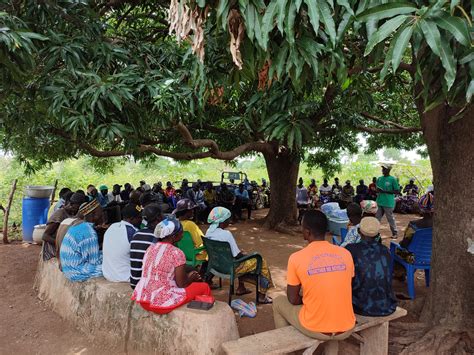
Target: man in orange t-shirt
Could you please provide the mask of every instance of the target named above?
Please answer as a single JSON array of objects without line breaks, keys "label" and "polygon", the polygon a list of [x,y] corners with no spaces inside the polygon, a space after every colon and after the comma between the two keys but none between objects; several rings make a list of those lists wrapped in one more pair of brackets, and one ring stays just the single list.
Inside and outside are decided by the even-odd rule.
[{"label": "man in orange t-shirt", "polygon": [[302,250],[292,254],[289,258],[287,276],[287,297],[281,296],[274,299],[273,306],[274,320],[276,328],[292,325],[304,334],[310,337],[322,340],[340,340],[349,337],[355,325],[355,317],[352,306],[352,288],[351,284],[354,273],[354,265],[351,255],[346,249],[331,244],[324,239],[327,228],[327,218],[321,211],[309,210],[304,216],[302,223],[303,238],[310,243]]}]

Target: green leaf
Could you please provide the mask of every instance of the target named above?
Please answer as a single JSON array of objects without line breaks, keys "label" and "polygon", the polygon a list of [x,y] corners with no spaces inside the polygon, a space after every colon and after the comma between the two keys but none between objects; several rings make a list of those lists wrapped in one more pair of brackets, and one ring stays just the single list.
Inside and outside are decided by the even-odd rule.
[{"label": "green leaf", "polygon": [[282,74],[283,74],[284,66],[285,65],[288,53],[288,45],[285,45],[280,48],[275,61],[274,64],[276,68],[276,73],[278,78],[281,78]]},{"label": "green leaf", "polygon": [[336,0],[336,3],[341,6],[344,7],[349,14],[354,15],[353,9],[351,7],[348,0]]},{"label": "green leaf", "polygon": [[449,45],[449,42],[445,41],[441,41],[441,56],[440,56],[442,64],[445,70],[445,74],[444,79],[445,77],[448,91],[452,86],[456,77],[456,63],[451,49]]},{"label": "green leaf", "polygon": [[345,33],[349,23],[350,23],[353,16],[350,14],[346,12],[343,16],[343,17],[340,23],[339,24],[337,31],[337,37],[338,41],[341,41]]},{"label": "green leaf", "polygon": [[287,139],[289,149],[290,148],[294,147],[293,146],[294,140],[295,131],[294,133],[294,127],[293,127],[288,134]]},{"label": "green leaf", "polygon": [[311,23],[316,34],[318,34],[319,26],[319,13],[317,5],[317,1],[311,0],[305,0],[305,2],[308,8],[308,13],[310,20]]},{"label": "green leaf", "polygon": [[[398,31],[397,31],[392,40],[386,55],[384,65],[381,71],[380,75],[382,80],[386,77],[389,68],[392,61],[395,45],[402,31],[400,30]],[[406,26],[407,25],[403,26],[406,27]]]},{"label": "green leaf", "polygon": [[265,11],[265,13],[263,17],[261,29],[264,46],[263,48],[266,52],[268,45],[269,33],[273,29],[275,10],[276,12],[276,5],[277,5],[275,1],[272,1],[268,6]]},{"label": "green leaf", "polygon": [[302,145],[302,135],[301,128],[299,127],[295,127],[295,144],[296,148],[300,148]]},{"label": "green leaf", "polygon": [[405,2],[393,2],[372,7],[364,11],[356,17],[360,21],[379,20],[384,18],[391,17],[398,15],[407,14],[411,13],[417,10],[417,7],[413,3]]},{"label": "green leaf", "polygon": [[287,0],[277,0],[278,9],[278,13],[277,24],[279,30],[282,35],[283,35],[284,31],[283,26],[286,13],[285,9],[286,9]]},{"label": "green leaf", "polygon": [[466,100],[469,104],[471,101],[472,97],[474,94],[474,79],[471,80],[466,93]]},{"label": "green leaf", "polygon": [[371,37],[369,41],[365,50],[364,55],[367,56],[373,49],[377,44],[385,40],[389,36],[397,30],[405,21],[409,17],[406,15],[400,15],[396,17],[389,20],[382,25]]},{"label": "green leaf", "polygon": [[397,69],[408,45],[413,32],[413,26],[409,26],[405,28],[404,28],[400,34],[400,35],[396,41],[392,57],[392,68],[395,73]]},{"label": "green leaf", "polygon": [[472,52],[470,53],[459,60],[459,64],[463,64],[462,65],[472,61],[474,61],[474,51],[470,51]]},{"label": "green leaf", "polygon": [[454,58],[450,47],[449,46],[449,41],[442,40],[440,33],[435,23],[431,21],[420,20],[420,25],[424,35],[428,44],[432,50],[441,60],[443,66],[445,70],[445,78],[447,85],[448,91],[454,82],[456,75],[456,70]]},{"label": "green leaf", "polygon": [[328,5],[326,1],[322,0],[323,1],[318,1],[319,9],[321,15],[321,19],[322,21],[325,25],[326,32],[329,36],[333,46],[335,46],[336,40],[336,32],[335,25],[331,12],[331,10]]},{"label": "green leaf", "polygon": [[433,18],[434,22],[440,27],[451,33],[456,39],[460,43],[466,46],[471,46],[471,38],[468,27],[465,21],[458,17],[450,16],[443,12],[441,15]]},{"label": "green leaf", "polygon": [[286,27],[285,31],[287,40],[290,45],[294,45],[295,41],[294,25],[296,16],[296,5],[294,1],[291,1],[288,7],[288,14],[286,20],[286,24],[285,22]]},{"label": "green leaf", "polygon": [[424,20],[420,20],[419,23],[424,35],[427,42],[430,47],[434,53],[438,56],[440,56],[441,48],[441,39],[439,31],[437,27],[433,22]]},{"label": "green leaf", "polygon": [[230,8],[230,1],[224,0],[223,1],[219,1],[219,3],[217,9],[217,13],[216,15],[218,19],[220,19],[223,31],[224,30],[226,30],[227,26],[227,19]]},{"label": "green leaf", "polygon": [[296,7],[296,11],[299,12],[302,2],[302,0],[295,0]]},{"label": "green leaf", "polygon": [[450,5],[450,12],[453,13],[456,6],[458,6],[460,2],[460,0],[451,0]]},{"label": "green leaf", "polygon": [[255,26],[256,10],[253,4],[249,4],[246,9],[247,25],[246,23],[247,34],[248,38],[253,42],[253,41],[255,37],[255,29],[254,31]]}]

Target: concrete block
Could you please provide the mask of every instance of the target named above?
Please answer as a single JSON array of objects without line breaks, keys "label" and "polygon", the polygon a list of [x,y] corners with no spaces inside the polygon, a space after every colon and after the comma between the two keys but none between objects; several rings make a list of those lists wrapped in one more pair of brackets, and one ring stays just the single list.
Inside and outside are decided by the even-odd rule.
[{"label": "concrete block", "polygon": [[45,262],[41,260],[37,272],[35,284],[39,297],[50,305],[52,309],[62,317],[74,323],[81,331],[94,337],[100,337],[106,342],[131,354],[137,353],[174,354],[218,354],[222,353],[221,343],[238,339],[239,335],[237,325],[233,311],[226,303],[216,302],[213,308],[209,311],[192,310],[183,306],[166,315],[159,315],[143,310],[141,306],[130,300],[132,291],[128,283],[111,283],[102,278],[92,279],[86,282],[74,283],[67,280],[59,269],[56,258]]}]

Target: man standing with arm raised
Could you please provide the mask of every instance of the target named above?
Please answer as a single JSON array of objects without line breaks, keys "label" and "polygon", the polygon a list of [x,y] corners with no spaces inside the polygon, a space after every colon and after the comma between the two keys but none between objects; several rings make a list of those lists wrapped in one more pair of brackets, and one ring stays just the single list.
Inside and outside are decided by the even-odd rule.
[{"label": "man standing with arm raised", "polygon": [[391,176],[390,173],[392,166],[388,164],[382,164],[382,170],[383,176],[379,177],[376,184],[378,193],[376,203],[377,201],[378,209],[376,217],[380,222],[384,215],[386,215],[392,234],[392,239],[396,239],[398,232],[396,224],[393,213],[395,206],[395,195],[399,193],[400,188],[398,183],[395,177]]}]

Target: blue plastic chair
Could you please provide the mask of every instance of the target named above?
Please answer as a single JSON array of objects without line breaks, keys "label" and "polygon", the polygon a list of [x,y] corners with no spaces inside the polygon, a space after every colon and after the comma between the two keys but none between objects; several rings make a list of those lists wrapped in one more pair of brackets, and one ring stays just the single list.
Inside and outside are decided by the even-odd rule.
[{"label": "blue plastic chair", "polygon": [[338,246],[342,244],[345,240],[346,236],[348,232],[348,229],[346,228],[341,228],[340,231],[340,238],[341,238],[340,242],[337,235],[333,235],[332,237],[332,241],[334,245],[338,245]]},{"label": "blue plastic chair", "polygon": [[[427,228],[423,229],[418,229],[415,233],[407,249],[402,247],[397,243],[391,242],[390,246],[391,256],[391,261],[390,268],[391,274],[393,274],[394,262],[397,262],[403,266],[406,270],[407,276],[408,294],[411,299],[415,299],[414,274],[417,269],[421,269],[425,271],[425,279],[426,287],[429,287],[430,275],[430,268],[432,248],[432,228]],[[409,263],[395,253],[397,249],[407,251],[413,253],[414,257],[414,263]]]}]

